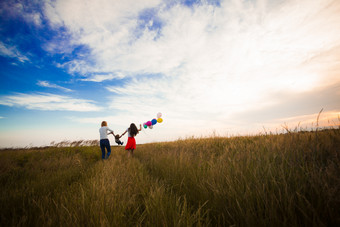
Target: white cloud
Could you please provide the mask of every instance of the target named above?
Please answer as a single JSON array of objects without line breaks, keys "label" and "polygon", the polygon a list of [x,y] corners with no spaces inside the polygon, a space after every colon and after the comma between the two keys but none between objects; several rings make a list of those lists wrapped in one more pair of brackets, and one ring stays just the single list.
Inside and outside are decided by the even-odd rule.
[{"label": "white cloud", "polygon": [[119,46],[122,42],[127,43],[131,41],[128,36],[130,31],[134,29],[137,23],[138,13],[143,9],[157,6],[160,2],[160,0],[151,0],[147,1],[141,0],[109,1],[95,1],[87,0],[83,1],[75,0],[61,0],[57,1],[45,1],[44,13],[47,16],[52,27],[58,28],[62,26],[66,27],[72,36],[71,43],[76,44],[86,45],[90,47],[95,55],[104,57],[109,45],[110,51],[117,51],[121,54],[122,50]]},{"label": "white cloud", "polygon": [[100,111],[102,107],[98,107],[93,101],[89,100],[79,99],[75,99],[67,96],[63,96],[45,93],[33,94],[27,94],[17,93],[19,94],[12,95],[2,96],[0,100],[0,105],[11,106],[15,106],[24,107],[28,109],[43,110],[48,110],[53,111],[51,110],[62,111],[77,111],[81,112],[94,111]]},{"label": "white cloud", "polygon": [[[228,120],[230,116],[260,108],[266,108],[283,101],[271,98],[272,94],[280,91],[296,93],[312,91],[317,88],[339,82],[339,68],[334,66],[340,61],[338,52],[331,51],[340,47],[340,31],[337,27],[340,20],[340,2],[335,0],[296,1],[292,0],[272,2],[263,0],[255,1],[221,1],[220,7],[201,3],[190,8],[179,4],[165,5],[165,1],[133,1],[134,7],[130,7],[132,1],[86,1],[82,4],[74,1],[55,1],[47,3],[45,12],[54,27],[65,26],[72,37],[71,43],[88,46],[90,50],[90,61],[83,59],[76,59],[63,65],[71,71],[90,76],[84,80],[101,82],[112,78],[115,73],[120,72],[131,79],[123,85],[115,85],[105,87],[113,93],[109,107],[120,113],[119,118],[145,118],[150,113],[155,113],[161,110],[168,114],[173,132],[183,127],[185,132],[220,127],[234,124]],[[150,20],[141,20],[145,9],[154,9]]]},{"label": "white cloud", "polygon": [[[66,26],[74,38],[73,42],[89,46],[96,63],[92,68],[86,66],[87,70],[113,72],[117,70],[123,70],[129,72],[164,73],[169,74],[182,65],[192,68],[193,64],[204,62],[209,63],[215,62],[217,69],[223,72],[235,63],[242,64],[247,59],[247,70],[253,70],[266,64],[268,59],[277,64],[284,59],[280,67],[293,63],[296,57],[304,58],[328,44],[332,46],[337,39],[338,32],[333,30],[333,35],[325,36],[323,32],[329,30],[325,28],[317,29],[317,24],[324,23],[328,29],[335,26],[338,19],[337,13],[339,5],[334,1],[317,1],[313,5],[308,1],[296,3],[290,1],[275,8],[266,9],[266,1],[262,1],[257,5],[240,1],[226,2],[222,1],[221,7],[216,7],[209,5],[198,5],[193,9],[179,5],[168,8],[156,1],[150,4],[143,1],[137,3],[132,9],[129,2],[121,1],[108,2],[88,1],[74,11],[77,1],[57,1],[48,5],[53,9],[55,13],[48,13],[53,24],[62,24]],[[140,22],[137,17],[144,9],[157,6],[155,15],[163,24],[160,36],[156,39],[158,33],[146,24],[140,30],[140,34],[137,38],[136,31]],[[54,17],[58,17],[58,22],[54,22]],[[84,65],[88,62],[76,62]],[[247,57],[241,60],[237,57]],[[223,69],[220,64],[225,65]]]},{"label": "white cloud", "polygon": [[50,82],[46,81],[38,81],[37,84],[38,85],[42,87],[54,88],[62,90],[67,92],[71,92],[73,90],[57,85],[52,83],[52,85]]},{"label": "white cloud", "polygon": [[81,79],[81,81],[85,81],[100,82],[107,80],[119,79],[124,77],[124,75],[120,73],[115,73],[117,74],[97,74],[90,76],[85,79]]},{"label": "white cloud", "polygon": [[12,45],[7,45],[4,43],[0,41],[0,55],[5,57],[14,58],[23,63],[24,62],[29,61],[29,58],[21,53],[17,48],[16,46]]},{"label": "white cloud", "polygon": [[32,23],[37,26],[39,27],[42,25],[42,21],[41,14],[37,10],[39,7],[39,2],[35,2],[31,1],[27,2],[13,1],[2,1],[0,4],[0,13],[4,12],[11,17],[18,17],[22,18],[27,22],[31,24]]},{"label": "white cloud", "polygon": [[[146,73],[162,74],[173,76],[202,79],[205,84],[207,77],[232,82],[239,80],[243,87],[249,87],[245,82],[251,84],[260,80],[267,80],[265,88],[270,88],[274,84],[273,90],[280,86],[285,86],[291,89],[300,88],[306,81],[310,82],[309,87],[319,82],[321,75],[317,74],[311,79],[311,72],[305,68],[297,66],[312,57],[339,44],[339,29],[334,29],[339,19],[339,3],[329,0],[327,1],[302,1],[296,2],[290,1],[271,7],[267,1],[250,2],[234,1],[222,1],[221,7],[201,4],[192,9],[178,5],[169,8],[156,1],[137,1],[132,8],[129,1],[117,1],[111,2],[87,1],[76,8],[78,1],[57,1],[46,4],[46,13],[52,24],[66,26],[73,38],[72,43],[87,45],[91,51],[91,60],[96,61],[92,65],[84,60],[77,59],[64,65],[74,72],[86,73],[99,72],[113,73],[120,71],[128,75]],[[144,9],[155,7],[155,16],[163,23],[157,32],[149,26],[155,19],[141,25],[138,17]],[[298,82],[295,75],[299,75]],[[140,33],[137,37],[136,30]]]}]

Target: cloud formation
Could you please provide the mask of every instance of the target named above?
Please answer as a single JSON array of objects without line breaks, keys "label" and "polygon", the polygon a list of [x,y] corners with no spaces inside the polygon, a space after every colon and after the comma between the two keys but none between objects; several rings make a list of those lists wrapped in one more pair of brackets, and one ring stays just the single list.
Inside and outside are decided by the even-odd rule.
[{"label": "cloud formation", "polygon": [[[243,73],[252,72],[266,66],[267,71],[298,65],[325,50],[330,49],[339,45],[338,31],[333,29],[338,21],[339,4],[335,0],[317,1],[305,1],[288,1],[274,6],[268,1],[222,1],[219,6],[200,3],[191,8],[178,4],[174,4],[170,7],[161,1],[139,1],[135,3],[135,7],[130,7],[129,0],[124,3],[112,2],[88,1],[81,7],[74,7],[78,1],[54,1],[46,4],[46,14],[53,26],[66,26],[72,38],[71,43],[89,46],[91,57],[94,62],[90,66],[88,61],[80,61],[76,59],[67,65],[71,70],[80,70],[90,72],[112,72],[121,71],[129,73],[161,73],[167,75],[178,75],[179,70],[189,70],[191,74],[202,68],[211,75],[226,73]],[[153,9],[153,15],[148,18],[143,17],[145,9]],[[153,26],[154,22],[159,21],[158,26]],[[238,68],[234,66],[246,66],[246,68]],[[328,30],[333,30],[330,35]]]},{"label": "cloud formation", "polygon": [[9,58],[13,58],[23,63],[29,61],[29,58],[23,54],[18,50],[16,46],[13,46],[7,45],[0,41],[0,56],[9,57]]},{"label": "cloud formation", "polygon": [[19,94],[3,96],[0,99],[0,105],[24,107],[24,108],[37,110],[60,111],[73,111],[82,112],[95,111],[99,111],[102,109],[96,105],[93,101],[81,99],[75,99],[67,96],[63,96],[46,93],[32,94],[27,94],[17,93]]},{"label": "cloud formation", "polygon": [[[46,4],[45,13],[54,27],[66,27],[72,38],[70,42],[89,47],[90,55],[89,60],[75,59],[64,65],[72,72],[78,72],[82,74],[104,73],[84,80],[100,82],[113,78],[115,73],[120,72],[129,78],[123,86],[107,84],[106,89],[113,93],[109,107],[120,112],[143,116],[148,112],[156,112],[162,108],[177,121],[176,127],[183,124],[193,128],[198,124],[204,128],[216,127],[220,124],[231,124],[228,117],[262,108],[267,109],[273,106],[281,107],[290,100],[286,96],[274,99],[272,94],[307,92],[317,94],[320,87],[331,86],[339,81],[338,72],[339,52],[334,51],[340,48],[340,30],[336,29],[340,20],[340,2],[335,0],[297,1],[279,1],[275,3],[263,0],[255,1],[220,1],[220,4],[208,4],[208,1],[202,1],[189,7],[175,1],[170,5],[163,1],[134,1],[134,7],[130,7],[130,1],[116,1],[112,2],[88,1],[74,11],[77,1],[51,1]],[[287,118],[295,113],[288,111],[298,107],[288,105]],[[190,117],[190,123],[180,121],[183,116]],[[312,110],[304,110],[306,115]],[[332,107],[340,108],[333,103]],[[277,119],[272,115],[271,120]]]},{"label": "cloud formation", "polygon": [[38,10],[40,7],[39,1],[30,1],[26,2],[20,1],[2,1],[0,4],[0,15],[6,13],[7,17],[14,18],[21,18],[30,24],[33,23],[34,25],[39,27],[42,26],[42,16]]},{"label": "cloud formation", "polygon": [[[340,19],[340,2],[336,0],[287,0],[283,1],[257,0],[186,1],[180,0],[117,0],[113,1],[77,0],[48,0],[41,2],[26,2],[20,1],[0,4],[8,15],[23,19],[26,24],[37,29],[33,34],[44,34],[37,38],[37,51],[45,52],[46,62],[62,69],[49,78],[45,77],[38,82],[39,86],[69,91],[68,89],[58,85],[62,80],[81,85],[66,97],[44,93],[23,94],[23,92],[1,97],[0,104],[43,110],[97,111],[90,115],[79,115],[69,118],[74,122],[93,125],[105,119],[123,131],[130,122],[142,123],[158,112],[164,113],[164,131],[157,134],[149,130],[149,136],[141,137],[143,141],[175,139],[182,136],[204,135],[213,131],[234,133],[261,130],[263,126],[276,126],[288,121],[300,121],[311,122],[320,109],[324,108],[323,117],[333,119],[340,112],[338,87],[340,83],[340,31],[338,27]],[[10,38],[0,43],[0,55],[23,62],[31,62],[18,43]],[[100,108],[94,101],[74,98],[77,93],[100,102]],[[65,70],[68,75],[58,73]],[[24,41],[21,46],[29,46]],[[34,78],[34,86],[39,78]],[[59,76],[57,82],[52,80]]]},{"label": "cloud formation", "polygon": [[51,83],[47,81],[38,81],[37,84],[38,85],[42,87],[53,88],[59,89],[67,92],[71,92],[72,90],[58,85]]},{"label": "cloud formation", "polygon": [[121,73],[118,73],[114,74],[96,74],[86,77],[88,78],[82,79],[81,80],[81,81],[85,81],[98,82],[102,82],[108,80],[119,79],[124,77]]}]

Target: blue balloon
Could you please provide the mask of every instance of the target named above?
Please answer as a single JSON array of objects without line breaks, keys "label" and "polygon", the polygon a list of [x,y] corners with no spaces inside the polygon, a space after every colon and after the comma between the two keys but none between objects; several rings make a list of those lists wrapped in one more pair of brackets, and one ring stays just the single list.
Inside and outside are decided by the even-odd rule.
[{"label": "blue balloon", "polygon": [[152,126],[153,125],[157,124],[157,120],[155,119],[154,119],[150,122],[152,122]]}]

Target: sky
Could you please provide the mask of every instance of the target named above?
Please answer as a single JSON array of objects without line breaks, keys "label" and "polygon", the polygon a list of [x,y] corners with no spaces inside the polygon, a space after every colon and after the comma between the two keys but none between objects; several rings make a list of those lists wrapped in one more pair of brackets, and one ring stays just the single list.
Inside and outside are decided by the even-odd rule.
[{"label": "sky", "polygon": [[[113,131],[121,135],[132,122],[138,125],[155,118],[158,112],[162,113],[163,122],[140,132],[136,139],[139,144],[153,142],[170,141],[192,137],[249,135],[267,132],[281,132],[284,128],[338,126],[340,121],[340,1],[336,0],[43,0],[7,0],[0,3],[0,147],[46,146],[52,142],[99,139],[100,123],[105,120]],[[111,145],[116,144],[110,136]],[[317,122],[318,112],[322,111]]]}]

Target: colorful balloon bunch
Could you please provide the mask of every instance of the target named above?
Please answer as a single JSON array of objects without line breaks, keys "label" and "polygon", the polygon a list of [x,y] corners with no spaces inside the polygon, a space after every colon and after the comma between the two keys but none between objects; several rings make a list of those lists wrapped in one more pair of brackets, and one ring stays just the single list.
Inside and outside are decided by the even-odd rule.
[{"label": "colorful balloon bunch", "polygon": [[150,129],[154,128],[152,127],[158,123],[162,123],[163,121],[164,120],[160,117],[162,117],[162,113],[158,113],[157,115],[157,119],[155,118],[150,121],[148,121],[144,123],[143,122],[143,126],[145,129],[149,127]]}]

